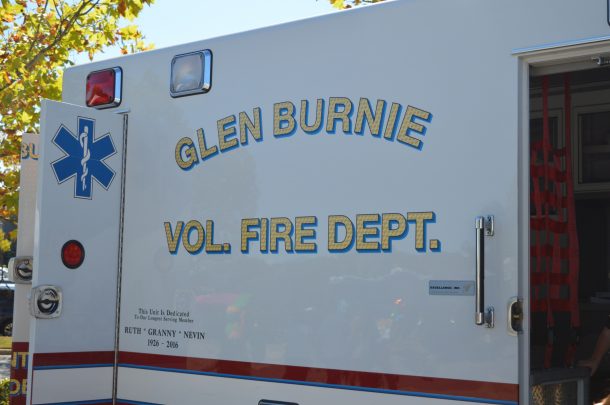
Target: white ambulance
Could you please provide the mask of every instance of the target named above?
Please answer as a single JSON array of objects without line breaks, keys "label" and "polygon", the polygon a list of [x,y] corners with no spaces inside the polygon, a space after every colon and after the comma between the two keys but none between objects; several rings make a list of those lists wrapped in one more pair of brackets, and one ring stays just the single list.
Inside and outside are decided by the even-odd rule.
[{"label": "white ambulance", "polygon": [[[29,404],[210,404],[222,405],[407,404],[582,404],[604,397],[610,364],[602,359],[592,379],[588,369],[573,366],[591,356],[610,309],[610,32],[606,0],[470,1],[404,0],[70,68],[65,71],[62,102],[43,101],[29,314],[29,365],[26,385]],[[18,257],[14,266],[17,280],[29,264]]]}]

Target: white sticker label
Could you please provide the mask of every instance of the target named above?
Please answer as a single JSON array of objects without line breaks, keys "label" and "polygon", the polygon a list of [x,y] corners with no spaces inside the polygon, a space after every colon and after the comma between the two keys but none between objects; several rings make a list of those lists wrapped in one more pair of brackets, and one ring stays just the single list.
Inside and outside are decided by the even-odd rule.
[{"label": "white sticker label", "polygon": [[465,296],[473,296],[475,292],[475,282],[467,280],[431,280],[429,283],[429,295],[442,295]]}]

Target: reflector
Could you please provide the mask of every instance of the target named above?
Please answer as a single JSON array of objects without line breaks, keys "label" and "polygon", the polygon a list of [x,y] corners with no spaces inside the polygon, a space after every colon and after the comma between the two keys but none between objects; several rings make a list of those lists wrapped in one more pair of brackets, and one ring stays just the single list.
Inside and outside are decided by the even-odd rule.
[{"label": "reflector", "polygon": [[202,51],[194,52],[175,56],[172,60],[171,70],[170,93],[172,97],[179,97],[193,94],[206,93],[211,87],[211,66],[212,54],[208,49]]},{"label": "reflector", "polygon": [[74,269],[78,267],[82,264],[84,260],[85,254],[84,248],[81,243],[75,240],[70,240],[64,244],[61,250],[61,256],[63,264],[70,269]]},{"label": "reflector", "polygon": [[92,72],[87,76],[86,85],[86,105],[90,107],[95,107],[99,109],[114,107],[118,106],[121,102],[122,70],[118,67]]}]

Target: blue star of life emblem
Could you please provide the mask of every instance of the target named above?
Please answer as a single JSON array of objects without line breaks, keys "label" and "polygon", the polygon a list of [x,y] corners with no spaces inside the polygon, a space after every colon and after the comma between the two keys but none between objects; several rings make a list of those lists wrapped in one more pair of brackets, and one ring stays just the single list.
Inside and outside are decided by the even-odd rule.
[{"label": "blue star of life emblem", "polygon": [[78,116],[77,125],[77,137],[62,124],[52,140],[55,145],[64,152],[64,156],[51,163],[54,173],[59,184],[64,182],[75,176],[74,198],[92,199],[92,178],[107,191],[116,173],[103,161],[117,152],[109,132],[95,140],[95,120]]}]

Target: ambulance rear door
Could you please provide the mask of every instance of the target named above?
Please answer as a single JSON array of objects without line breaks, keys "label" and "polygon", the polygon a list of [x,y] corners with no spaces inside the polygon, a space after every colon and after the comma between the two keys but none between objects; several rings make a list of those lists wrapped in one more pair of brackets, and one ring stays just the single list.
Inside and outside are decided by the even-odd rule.
[{"label": "ambulance rear door", "polygon": [[29,400],[31,404],[66,403],[112,403],[115,350],[115,321],[119,242],[123,141],[126,117],[113,111],[104,111],[45,100],[42,105],[38,187],[34,249],[34,270],[30,300],[30,311],[33,316],[30,328]]}]

